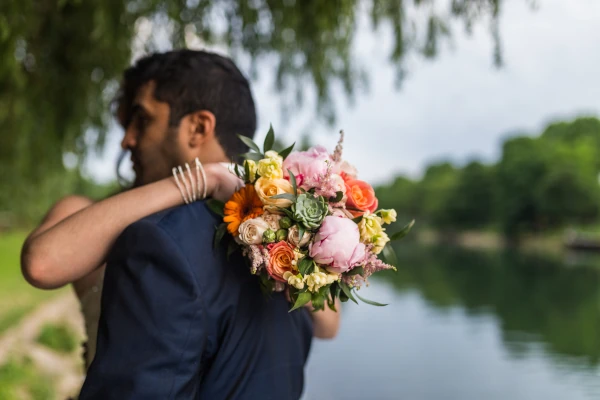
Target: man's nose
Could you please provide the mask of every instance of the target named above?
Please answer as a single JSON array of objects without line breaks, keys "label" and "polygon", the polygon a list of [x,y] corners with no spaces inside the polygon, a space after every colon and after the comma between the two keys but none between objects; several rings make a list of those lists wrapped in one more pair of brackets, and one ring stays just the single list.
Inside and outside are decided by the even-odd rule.
[{"label": "man's nose", "polygon": [[122,149],[127,150],[134,148],[135,148],[137,140],[137,133],[136,133],[134,128],[130,125],[130,126],[125,132],[125,134],[121,143],[121,145]]}]

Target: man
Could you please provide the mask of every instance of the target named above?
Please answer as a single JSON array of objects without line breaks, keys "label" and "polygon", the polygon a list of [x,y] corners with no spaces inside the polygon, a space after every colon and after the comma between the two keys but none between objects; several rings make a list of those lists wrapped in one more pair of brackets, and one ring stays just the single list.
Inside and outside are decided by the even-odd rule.
[{"label": "man", "polygon": [[[223,249],[213,247],[214,227],[220,219],[210,212],[204,202],[196,202],[152,215],[129,226],[116,241],[109,256],[105,276],[96,356],[89,370],[79,399],[298,399],[303,388],[303,371],[313,334],[311,317],[305,308],[288,314],[289,305],[283,293],[275,293],[269,298],[264,296],[240,255],[233,256],[229,262]],[[119,104],[119,117],[126,130],[123,146],[131,150],[137,186],[164,178],[171,168],[198,157],[203,163],[226,162],[246,150],[235,134],[252,137],[256,126],[255,110],[248,82],[229,59],[208,52],[181,50],[145,57],[126,72]]]}]

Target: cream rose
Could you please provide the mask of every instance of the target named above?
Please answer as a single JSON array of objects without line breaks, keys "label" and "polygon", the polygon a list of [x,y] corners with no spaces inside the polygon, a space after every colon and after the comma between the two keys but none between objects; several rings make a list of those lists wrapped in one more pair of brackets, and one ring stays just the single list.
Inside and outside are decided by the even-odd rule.
[{"label": "cream rose", "polygon": [[263,238],[263,234],[269,227],[268,223],[260,217],[255,218],[247,220],[241,224],[239,228],[239,240],[248,245],[255,245],[262,244]]},{"label": "cream rose", "polygon": [[306,245],[309,241],[311,237],[309,233],[305,231],[301,240],[299,237],[299,230],[296,224],[295,226],[290,227],[288,231],[288,241],[293,245],[297,247],[302,247]]},{"label": "cream rose", "polygon": [[280,230],[280,226],[279,221],[281,220],[282,216],[283,215],[266,212],[261,215],[261,216],[268,224],[270,228],[274,231]]},{"label": "cream rose", "polygon": [[280,194],[288,193],[293,195],[293,188],[290,182],[284,179],[268,179],[261,177],[256,181],[255,186],[256,192],[259,197],[265,206],[287,207],[288,207],[292,204],[292,200],[282,199],[273,199],[270,197]]}]

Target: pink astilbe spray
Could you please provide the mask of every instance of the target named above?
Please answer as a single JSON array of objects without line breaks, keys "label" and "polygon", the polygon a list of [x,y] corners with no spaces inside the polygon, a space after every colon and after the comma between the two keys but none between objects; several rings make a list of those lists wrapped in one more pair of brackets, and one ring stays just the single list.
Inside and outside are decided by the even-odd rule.
[{"label": "pink astilbe spray", "polygon": [[365,264],[363,266],[363,273],[350,276],[345,276],[341,279],[351,287],[361,287],[364,282],[368,287],[368,279],[373,273],[385,270],[397,270],[394,266],[387,264],[378,258],[377,255],[372,252],[373,244],[369,244],[366,248]]},{"label": "pink astilbe spray", "polygon": [[340,138],[335,148],[332,158],[335,163],[337,163],[341,162],[342,158],[344,131],[340,129]]},{"label": "pink astilbe spray", "polygon": [[265,264],[262,251],[262,246],[258,245],[243,246],[242,252],[244,256],[249,258],[252,264],[251,269],[251,274],[258,274]]}]

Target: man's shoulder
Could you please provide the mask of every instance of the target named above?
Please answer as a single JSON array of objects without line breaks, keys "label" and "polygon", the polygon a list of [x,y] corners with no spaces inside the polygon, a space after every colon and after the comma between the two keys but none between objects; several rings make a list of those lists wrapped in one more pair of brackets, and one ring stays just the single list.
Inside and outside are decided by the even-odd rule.
[{"label": "man's shoulder", "polygon": [[136,222],[137,223],[145,224],[149,223],[157,226],[167,231],[177,231],[191,229],[199,229],[212,228],[221,222],[219,216],[211,212],[205,201],[198,201],[193,203],[179,206],[164,210],[148,216]]}]

